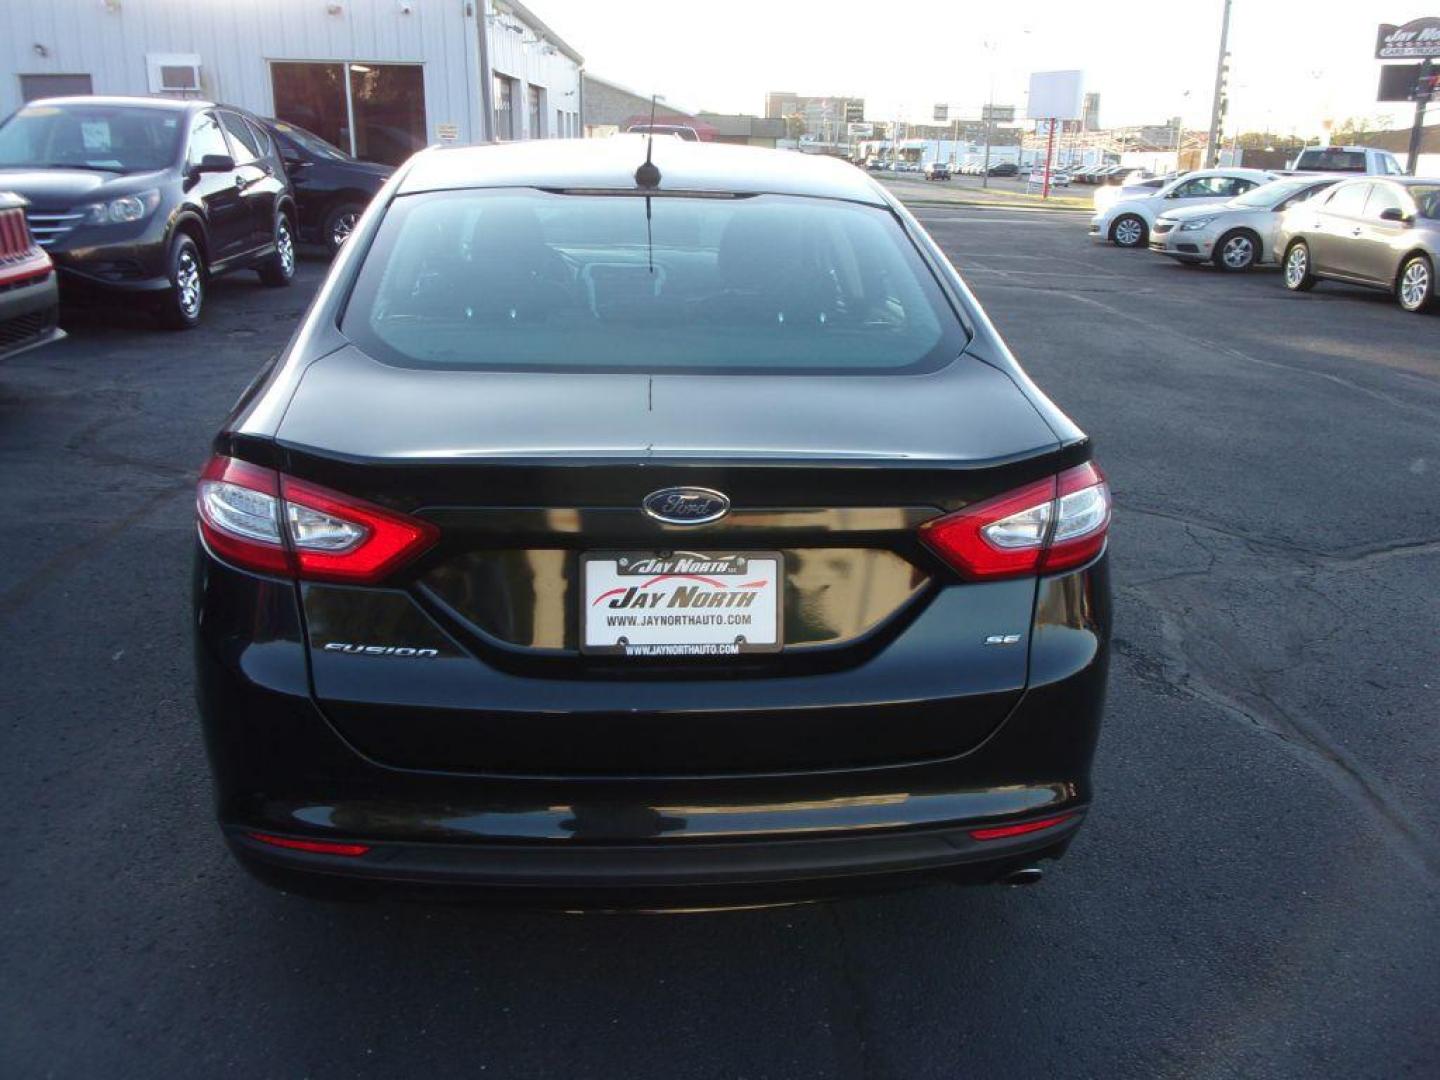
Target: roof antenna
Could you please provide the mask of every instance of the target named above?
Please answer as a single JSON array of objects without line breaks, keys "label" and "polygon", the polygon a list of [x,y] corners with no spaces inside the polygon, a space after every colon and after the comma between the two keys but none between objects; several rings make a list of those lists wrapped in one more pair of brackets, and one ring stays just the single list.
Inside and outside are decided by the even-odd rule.
[{"label": "roof antenna", "polygon": [[658,93],[652,97],[652,105],[647,137],[647,150],[645,162],[638,167],[635,173],[635,179],[638,186],[645,188],[657,188],[661,178],[660,170],[652,163],[654,129],[656,102],[658,98]]}]

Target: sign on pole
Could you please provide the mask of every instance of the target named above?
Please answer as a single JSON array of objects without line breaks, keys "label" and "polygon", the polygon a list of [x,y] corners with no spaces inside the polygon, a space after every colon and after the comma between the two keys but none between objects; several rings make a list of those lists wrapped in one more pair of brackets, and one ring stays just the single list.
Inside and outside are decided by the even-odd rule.
[{"label": "sign on pole", "polygon": [[1077,69],[1031,73],[1026,113],[1027,118],[1046,121],[1048,129],[1043,174],[1042,197],[1048,200],[1056,126],[1065,121],[1077,121],[1083,119],[1083,73]]},{"label": "sign on pole", "polygon": [[948,104],[938,103],[933,106],[933,122],[948,122]]},{"label": "sign on pole", "polygon": [[1375,56],[1379,60],[1426,59],[1440,59],[1440,17],[1421,17],[1400,25],[1384,23],[1379,26]]}]

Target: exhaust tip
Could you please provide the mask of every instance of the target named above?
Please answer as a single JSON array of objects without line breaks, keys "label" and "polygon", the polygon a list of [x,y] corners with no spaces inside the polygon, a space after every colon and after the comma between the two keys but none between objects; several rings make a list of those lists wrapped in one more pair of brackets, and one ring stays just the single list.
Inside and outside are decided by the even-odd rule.
[{"label": "exhaust tip", "polygon": [[1034,885],[1039,883],[1044,878],[1044,870],[1038,867],[1025,867],[1011,872],[1000,879],[1001,884],[1014,887]]}]

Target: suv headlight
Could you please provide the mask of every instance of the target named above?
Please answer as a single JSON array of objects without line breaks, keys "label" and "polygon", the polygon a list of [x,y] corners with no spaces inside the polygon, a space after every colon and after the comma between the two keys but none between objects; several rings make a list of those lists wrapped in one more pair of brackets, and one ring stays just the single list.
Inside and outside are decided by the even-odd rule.
[{"label": "suv headlight", "polygon": [[159,189],[149,189],[134,194],[118,197],[108,202],[91,204],[78,208],[85,214],[83,225],[102,225],[114,223],[128,223],[142,220],[154,212],[160,201]]},{"label": "suv headlight", "polygon": [[1194,219],[1187,221],[1180,226],[1180,231],[1197,231],[1206,228],[1215,221],[1217,216],[1213,215]]}]

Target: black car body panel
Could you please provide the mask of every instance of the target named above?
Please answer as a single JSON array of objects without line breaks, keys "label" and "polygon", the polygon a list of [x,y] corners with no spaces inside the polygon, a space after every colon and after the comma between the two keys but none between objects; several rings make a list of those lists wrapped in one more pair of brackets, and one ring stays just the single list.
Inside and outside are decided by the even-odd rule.
[{"label": "black car body panel", "polygon": [[[395,170],[393,166],[357,159],[330,145],[311,133],[287,122],[267,118],[264,122],[277,144],[292,186],[298,210],[298,220],[302,239],[328,244],[327,229],[336,213],[366,206]],[[346,220],[346,235],[353,224],[357,217]]]},{"label": "black car body panel", "polygon": [[[241,568],[200,537],[194,570],[198,690],[223,831],[240,860],[266,880],[301,882],[327,876],[393,885],[466,886],[482,895],[572,906],[695,906],[804,898],[917,880],[992,880],[1066,849],[1091,802],[1089,771],[1103,705],[1110,627],[1108,559],[1103,548],[1063,572],[969,581],[922,539],[927,523],[1088,464],[1090,441],[1026,378],[954,271],[909,214],[861,172],[838,163],[807,163],[792,173],[788,156],[666,142],[654,158],[684,191],[807,193],[881,208],[916,247],[965,330],[951,360],[921,374],[733,375],[676,372],[434,370],[371,358],[341,331],[343,311],[389,202],[408,193],[518,183],[527,168],[531,187],[631,191],[624,137],[587,150],[588,173],[554,146],[425,152],[400,169],[346,246],[289,349],[248,388],[215,441],[215,453],[396,513],[434,533],[426,550],[376,584],[294,580]],[[770,552],[780,559],[784,647],[725,658],[610,656],[580,648],[581,564],[596,552]],[[669,525],[644,511],[647,495],[674,487],[725,492],[729,513],[704,525]],[[353,844],[361,856],[303,849],[314,843]]]},{"label": "black car body panel", "polygon": [[[293,196],[274,141],[266,142],[257,158],[228,134],[222,136],[232,159],[223,171],[201,172],[190,158],[190,134],[199,119],[226,113],[258,128],[260,122],[242,110],[203,101],[178,101],[156,98],[88,97],[31,101],[5,123],[36,109],[106,109],[162,114],[175,130],[174,148],[161,167],[133,170],[48,162],[44,168],[0,165],[0,187],[23,194],[31,203],[27,215],[36,238],[51,256],[61,277],[64,300],[119,293],[156,293],[172,288],[169,269],[171,246],[177,233],[188,232],[198,244],[210,276],[258,265],[273,254],[276,214],[296,215]],[[127,197],[145,197],[147,209],[139,219],[90,224],[84,211],[87,207],[108,205]]]}]

